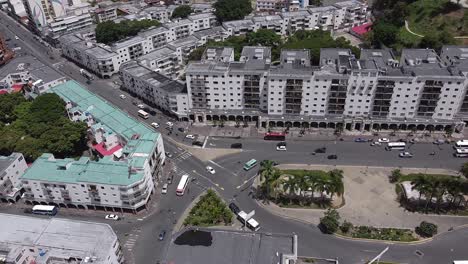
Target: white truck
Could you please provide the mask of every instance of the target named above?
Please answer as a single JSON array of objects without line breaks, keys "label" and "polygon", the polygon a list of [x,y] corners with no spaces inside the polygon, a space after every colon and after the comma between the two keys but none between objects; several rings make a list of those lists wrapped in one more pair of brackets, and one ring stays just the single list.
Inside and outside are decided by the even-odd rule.
[{"label": "white truck", "polygon": [[249,216],[244,211],[240,211],[237,215],[239,220],[245,225],[249,228],[254,231],[258,231],[260,229],[260,225],[255,219],[251,218],[247,220],[247,216]]},{"label": "white truck", "polygon": [[93,78],[92,74],[91,74],[85,70],[84,69],[80,69],[80,74],[87,78],[89,80],[93,80]]}]

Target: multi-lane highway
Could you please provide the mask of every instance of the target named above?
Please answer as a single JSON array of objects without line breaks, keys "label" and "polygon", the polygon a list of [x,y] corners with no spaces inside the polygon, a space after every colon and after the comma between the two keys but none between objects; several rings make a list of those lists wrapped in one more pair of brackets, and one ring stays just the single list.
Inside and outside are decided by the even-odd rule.
[{"label": "multi-lane highway", "polygon": [[[147,216],[137,219],[110,223],[116,231],[124,244],[128,246],[127,258],[136,263],[153,263],[164,260],[169,238],[159,243],[157,236],[161,230],[172,231],[175,222],[192,200],[206,188],[216,188],[226,201],[235,200],[245,211],[256,210],[255,218],[261,223],[263,232],[288,233],[296,233],[299,238],[299,255],[333,258],[338,257],[341,263],[363,263],[381,251],[388,244],[344,240],[323,234],[316,227],[274,216],[260,207],[249,195],[249,189],[252,178],[256,174],[256,169],[246,172],[241,169],[242,163],[251,158],[276,160],[282,163],[348,164],[417,167],[434,167],[457,169],[462,161],[451,157],[450,145],[444,145],[440,148],[427,144],[416,144],[410,150],[415,153],[415,158],[403,160],[398,158],[395,152],[386,152],[380,147],[371,147],[364,143],[324,141],[320,142],[288,142],[288,152],[276,152],[274,142],[265,142],[252,139],[242,139],[245,148],[241,153],[220,158],[211,162],[204,163],[173,143],[162,126],[160,130],[164,137],[165,149],[173,154],[164,168],[165,173],[172,173],[175,177],[167,195],[162,195],[159,188],[151,199],[155,209]],[[65,76],[78,81],[92,91],[136,118],[137,108],[128,94],[125,100],[118,96],[123,93],[109,80],[96,80],[86,85],[86,79],[80,75],[78,67],[62,58],[47,55],[48,49],[34,39],[31,33],[18,25],[4,14],[0,12],[0,30],[13,40],[16,34],[20,39],[17,44],[22,47],[24,52],[34,55],[45,64],[54,68]],[[436,238],[433,242],[417,245],[389,245],[390,249],[385,255],[384,259],[398,261],[402,263],[423,263],[432,264],[449,263],[454,259],[467,258],[466,247],[463,242],[468,234],[468,230],[459,230]],[[179,197],[175,196],[175,186],[180,178],[185,173],[189,174],[197,180],[190,183],[189,191],[185,196]],[[310,154],[316,147],[327,146],[327,152],[339,155],[337,160],[329,160],[323,155],[318,154],[314,156]],[[217,147],[224,147],[240,140],[211,138],[210,142]],[[169,119],[159,113],[144,121],[148,123],[155,122],[163,124]],[[218,171],[215,175],[207,174],[204,167],[209,164]],[[79,216],[73,218],[103,221],[102,218]],[[170,136],[181,141],[184,135],[175,133]],[[436,155],[429,156],[430,151],[436,151]],[[423,254],[415,254],[418,249]],[[181,127],[188,124],[176,124]]]}]

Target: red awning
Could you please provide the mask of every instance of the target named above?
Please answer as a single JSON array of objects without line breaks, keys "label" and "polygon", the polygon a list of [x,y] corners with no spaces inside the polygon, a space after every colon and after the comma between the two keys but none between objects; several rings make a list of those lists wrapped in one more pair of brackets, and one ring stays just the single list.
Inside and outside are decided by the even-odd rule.
[{"label": "red awning", "polygon": [[120,145],[118,145],[110,149],[106,149],[104,146],[104,143],[99,143],[101,144],[97,144],[93,145],[94,149],[99,152],[102,156],[109,156],[113,154],[115,152],[121,149],[123,147]]},{"label": "red awning", "polygon": [[355,33],[359,35],[363,35],[371,30],[372,24],[373,23],[365,23],[365,24],[358,26],[352,28],[351,30]]}]

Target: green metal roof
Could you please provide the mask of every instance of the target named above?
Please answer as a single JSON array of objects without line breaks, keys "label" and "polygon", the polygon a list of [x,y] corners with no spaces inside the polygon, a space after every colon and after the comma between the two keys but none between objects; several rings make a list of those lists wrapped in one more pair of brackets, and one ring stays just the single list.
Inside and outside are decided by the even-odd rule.
[{"label": "green metal roof", "polygon": [[123,151],[128,157],[122,161],[114,161],[108,157],[103,158],[98,161],[91,161],[87,158],[82,157],[77,161],[70,159],[55,159],[52,154],[45,153],[39,158],[32,165],[21,178],[26,179],[55,182],[74,183],[81,182],[86,183],[96,183],[120,185],[128,185],[140,180],[143,178],[143,171],[131,170],[131,168],[142,168],[151,153],[156,146],[160,134],[155,132],[144,124],[136,120],[89,91],[74,81],[69,81],[48,90],[59,95],[62,99],[73,104],[72,111],[79,111],[85,114],[88,113],[93,116],[97,123],[93,125],[94,129],[101,127],[105,128],[110,133],[115,133],[119,135],[127,141]]}]

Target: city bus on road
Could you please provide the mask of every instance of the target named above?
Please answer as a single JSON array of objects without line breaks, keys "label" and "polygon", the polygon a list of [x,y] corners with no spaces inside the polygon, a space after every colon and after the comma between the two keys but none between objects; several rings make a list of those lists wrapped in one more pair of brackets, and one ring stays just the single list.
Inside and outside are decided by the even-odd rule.
[{"label": "city bus on road", "polygon": [[404,142],[389,142],[386,147],[385,149],[389,151],[394,150],[405,150],[406,146],[406,143]]},{"label": "city bus on road", "polygon": [[284,141],[285,139],[286,134],[283,132],[268,132],[264,134],[264,140],[273,140]]},{"label": "city bus on road", "polygon": [[468,157],[468,149],[456,149],[456,150],[454,154],[455,157],[457,157],[461,158]]},{"label": "city bus on road", "polygon": [[176,194],[177,196],[181,196],[184,195],[186,189],[188,184],[189,178],[190,177],[186,174],[182,176],[180,181],[178,185],[176,190]]},{"label": "city bus on road", "polygon": [[35,205],[34,207],[33,205],[32,212],[34,214],[49,215],[53,216],[56,215],[58,211],[56,206],[42,205]]},{"label": "city bus on road", "polygon": [[245,168],[243,169],[247,171],[249,170],[255,166],[257,165],[257,160],[253,159],[252,159],[247,162],[245,164],[243,168]]},{"label": "city bus on road", "polygon": [[146,119],[148,119],[149,115],[148,113],[142,110],[138,110],[138,115],[143,118]]},{"label": "city bus on road", "polygon": [[456,142],[454,146],[455,149],[468,149],[468,140],[460,140]]}]

